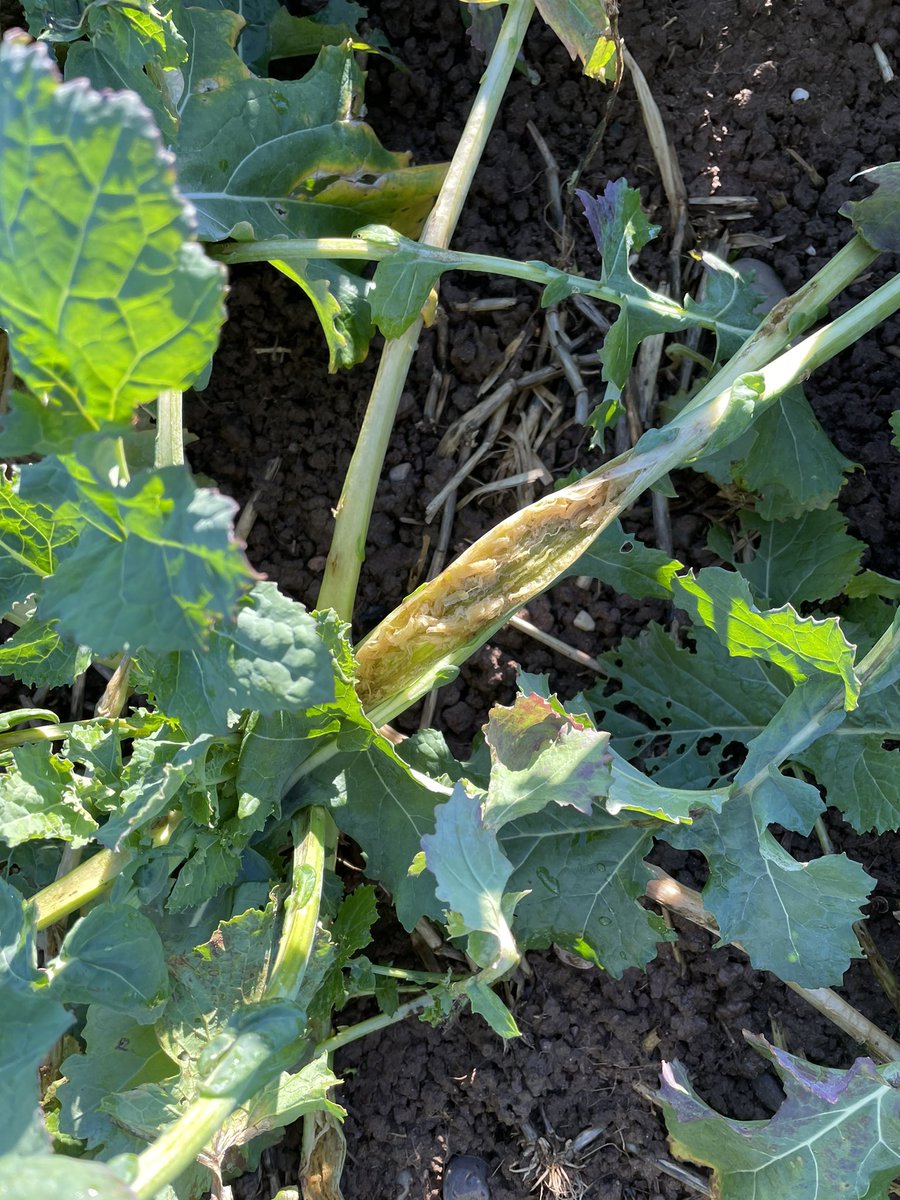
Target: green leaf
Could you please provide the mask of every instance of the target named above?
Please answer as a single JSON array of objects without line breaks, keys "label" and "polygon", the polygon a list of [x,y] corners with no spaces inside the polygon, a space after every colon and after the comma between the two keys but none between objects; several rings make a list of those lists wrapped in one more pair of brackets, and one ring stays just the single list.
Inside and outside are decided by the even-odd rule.
[{"label": "green leaf", "polygon": [[611,767],[612,775],[606,807],[610,814],[617,816],[624,811],[640,813],[665,821],[675,822],[690,821],[695,813],[707,808],[719,811],[727,795],[726,788],[704,790],[680,789],[660,786],[655,780],[646,776],[613,751]]},{"label": "green leaf", "polygon": [[765,521],[759,514],[745,511],[740,514],[740,541],[754,546],[753,558],[748,562],[742,560],[720,536],[709,544],[750,583],[757,601],[768,606],[789,604],[795,607],[806,601],[825,601],[842,593],[858,566],[865,544],[847,534],[847,519],[833,506],[825,510],[815,510],[803,514],[798,518],[781,521]]},{"label": "green leaf", "polygon": [[895,410],[889,420],[890,427],[894,435],[891,443],[894,448],[900,450],[900,410]]},{"label": "green leaf", "polygon": [[33,839],[58,838],[77,847],[89,843],[97,828],[97,823],[83,805],[72,763],[53,754],[49,743],[32,743],[13,748],[12,761],[0,778],[0,837],[10,848]]},{"label": "green leaf", "polygon": [[150,920],[135,909],[121,904],[105,903],[78,920],[66,935],[57,958],[47,965],[51,980],[51,993],[67,1004],[90,1004],[97,1002],[112,1010],[128,1015],[141,1024],[151,1023],[159,1014],[168,996],[168,978],[162,944],[159,935]]},{"label": "green leaf", "polygon": [[900,1138],[900,1072],[894,1063],[878,1068],[869,1058],[856,1059],[848,1071],[819,1066],[768,1044],[762,1037],[745,1034],[751,1045],[775,1066],[787,1096],[774,1117],[765,1121],[738,1121],[722,1117],[696,1095],[681,1064],[664,1064],[660,1096],[674,1154],[712,1168],[714,1194],[722,1200],[850,1200],[872,1200],[885,1196],[897,1173]]},{"label": "green leaf", "polygon": [[888,577],[871,570],[866,570],[852,578],[845,587],[846,594],[852,598],[864,598],[872,596],[877,596],[896,601],[900,599],[900,580]]},{"label": "green leaf", "polygon": [[714,459],[702,458],[695,465],[721,482],[730,481],[760,497],[755,510],[765,520],[785,520],[797,517],[811,509],[827,508],[843,486],[845,473],[856,465],[838,452],[822,429],[800,387],[791,387],[756,418],[751,430]]},{"label": "green leaf", "polygon": [[768,825],[777,822],[785,828],[807,834],[823,806],[815,788],[772,767],[755,771],[742,787],[740,782],[720,813],[704,813],[690,826],[676,827],[666,839],[682,848],[699,849],[709,861],[710,877],[703,891],[705,905],[718,921],[722,943],[740,941],[756,969],[768,969],[787,981],[813,988],[839,984],[852,958],[861,954],[853,928],[874,882],[859,865],[843,855],[830,855],[802,864],[786,852],[769,832]]},{"label": "green leaf", "polygon": [[[366,9],[350,0],[329,0],[312,16],[303,18],[290,16],[288,10],[278,5],[270,25],[272,46],[271,55],[273,59],[316,54],[324,45],[338,45],[350,38],[358,42],[360,38],[358,31],[359,22],[366,17]],[[380,44],[377,34],[368,34],[369,40],[375,44]],[[241,49],[243,55],[243,35]]]},{"label": "green leaf", "polygon": [[99,1108],[105,1096],[134,1089],[144,1082],[157,1082],[177,1073],[176,1064],[161,1050],[153,1027],[138,1024],[134,1020],[99,1003],[89,1005],[83,1035],[86,1053],[69,1055],[63,1062],[60,1069],[65,1081],[56,1093],[61,1106],[60,1130],[85,1141],[89,1148],[96,1149],[112,1139],[116,1128],[110,1117]]},{"label": "green leaf", "polygon": [[[206,240],[350,235],[358,226],[381,219],[414,236],[430,208],[444,174],[444,166],[409,168],[407,155],[386,151],[360,116],[362,78],[349,46],[323,48],[314,67],[298,82],[234,78],[227,87],[193,91],[181,108],[181,125],[177,143],[180,187],[197,210],[201,234]],[[246,121],[246,112],[254,111],[254,122]]]},{"label": "green leaf", "polygon": [[475,976],[465,984],[465,992],[469,1000],[472,1010],[482,1017],[496,1034],[505,1040],[522,1036],[514,1017],[506,1005],[484,981]]},{"label": "green leaf", "polygon": [[370,748],[347,755],[303,781],[303,794],[308,803],[328,803],[338,828],[356,841],[365,854],[367,875],[382,882],[391,892],[398,918],[406,929],[411,929],[422,915],[438,916],[441,908],[435,899],[433,880],[427,874],[411,875],[410,868],[421,847],[421,837],[434,831],[434,813],[436,804],[446,799],[447,789],[438,785],[428,786],[423,778],[415,778],[389,745],[379,738]]},{"label": "green leaf", "polygon": [[[696,649],[681,648],[660,626],[652,623],[639,638],[626,640],[614,651],[601,657],[613,680],[621,684],[621,691],[606,696],[606,684],[592,689],[585,698],[597,708],[597,724],[611,733],[616,750],[628,759],[640,758],[642,767],[661,786],[702,789],[720,783],[733,769],[732,750],[759,735],[782,704],[790,688],[784,674],[758,659],[732,659],[712,634],[701,628],[693,632]],[[618,704],[627,704],[626,714],[617,711]],[[644,716],[634,717],[635,706]]]},{"label": "green leaf", "polygon": [[637,598],[651,597],[669,600],[671,596],[671,579],[682,566],[678,560],[672,559],[662,551],[648,547],[624,531],[619,520],[614,520],[599,536],[590,547],[560,578],[586,576],[597,578],[617,592]]},{"label": "green leaf", "polygon": [[883,748],[886,740],[900,738],[900,685],[895,684],[873,694],[864,689],[859,706],[836,728],[807,747],[796,752],[797,760],[814,773],[816,778],[825,789],[829,800],[860,833],[874,828],[878,833],[892,831],[900,827],[900,773],[897,769],[897,751]]},{"label": "green leaf", "polygon": [[491,775],[483,815],[486,827],[497,830],[508,821],[540,810],[550,803],[573,806],[586,813],[590,812],[593,798],[606,797],[610,783],[610,757],[608,751],[608,735],[583,726],[572,718],[558,712],[551,703],[536,694],[518,696],[512,707],[495,706],[491,711],[484,736],[491,750]]},{"label": "green leaf", "polygon": [[59,686],[70,683],[90,666],[91,656],[89,651],[61,638],[54,623],[30,619],[0,647],[0,675],[13,676],[31,688]]},{"label": "green leaf", "polygon": [[611,83],[616,81],[616,50],[603,0],[536,0],[536,7],[543,18],[553,29],[573,59],[579,58],[584,66],[584,75]]},{"label": "green leaf", "polygon": [[[504,890],[512,870],[511,864],[499,848],[495,832],[486,826],[481,805],[478,799],[467,794],[459,783],[446,803],[438,805],[435,810],[435,833],[421,838],[428,868],[437,880],[436,894],[449,908],[454,917],[452,927],[454,934],[482,932],[490,935],[502,945],[509,943],[509,930],[503,902]],[[490,963],[478,960],[483,967]]]},{"label": "green leaf", "polygon": [[[432,290],[447,267],[443,264],[421,259],[414,250],[400,249],[391,256],[381,260],[376,267],[370,301],[373,319],[385,337],[398,338],[419,316]],[[358,231],[361,237],[366,237],[366,229]]]},{"label": "green leaf", "polygon": [[717,343],[715,361],[722,362],[730,358],[758,326],[761,320],[756,311],[759,301],[759,295],[740,273],[726,262],[707,252],[703,252],[698,256],[705,270],[702,299],[696,300],[688,295],[685,300],[685,311],[697,322],[715,321]]},{"label": "green leaf", "polygon": [[0,1049],[0,1157],[17,1153],[39,1153],[50,1148],[39,1111],[38,1066],[71,1023],[71,1018],[62,1006],[43,989],[37,989],[41,979],[36,967],[34,919],[16,891],[0,879],[0,1026],[3,1030]]},{"label": "green leaf", "polygon": [[4,612],[39,589],[44,578],[55,570],[61,553],[65,552],[76,536],[76,529],[71,522],[53,522],[51,511],[41,504],[33,504],[22,498],[12,484],[4,478],[0,478],[0,607]]},{"label": "green leaf", "polygon": [[876,250],[894,252],[900,250],[900,233],[897,228],[896,215],[900,185],[900,163],[893,162],[874,167],[858,173],[853,178],[862,178],[867,182],[875,185],[876,191],[861,201],[846,201],[838,212],[850,220],[855,230]]},{"label": "green leaf", "polygon": [[197,489],[185,468],[176,466],[138,474],[126,486],[101,492],[94,484],[80,489],[88,503],[103,503],[109,530],[92,525],[81,535],[76,553],[69,554],[45,585],[37,615],[44,619],[57,621],[61,633],[103,655],[140,647],[161,653],[198,648],[215,622],[230,616],[254,575],[233,539],[232,524],[236,503],[209,489]]},{"label": "green leaf", "polygon": [[4,1200],[31,1200],[38,1195],[44,1200],[138,1200],[137,1195],[111,1168],[102,1163],[76,1159],[66,1156],[43,1155],[31,1157],[12,1155],[0,1161],[0,1197]]},{"label": "green leaf", "polygon": [[[618,400],[630,372],[635,352],[640,342],[650,334],[674,331],[682,326],[681,319],[652,312],[653,306],[660,298],[633,277],[629,264],[629,256],[640,251],[658,232],[658,227],[651,226],[641,208],[639,192],[628,187],[624,178],[607,184],[602,196],[594,197],[583,191],[578,192],[602,259],[601,283],[621,293],[620,313],[607,335],[600,353],[608,400]],[[638,306],[629,302],[632,298],[642,300],[651,307]]]},{"label": "green leaf", "polygon": [[[186,43],[169,16],[162,14],[146,0],[138,0],[134,4],[118,2],[88,5],[81,16],[78,32],[86,34],[89,40],[76,42],[68,47],[65,60],[65,76],[67,80],[85,76],[96,90],[135,91],[150,110],[165,138],[172,139],[176,126],[169,84],[187,55]],[[56,40],[60,33],[59,24],[51,19],[49,40]]]},{"label": "green leaf", "polygon": [[66,413],[71,436],[102,427],[126,428],[136,405],[151,402],[163,389],[184,390],[200,374],[213,354],[224,317],[224,272],[190,239],[193,231],[186,207],[175,191],[173,171],[147,109],[131,94],[98,94],[80,81],[60,86],[46,47],[9,36],[0,51],[0,322],[9,332],[12,360],[18,376],[53,409]]},{"label": "green leaf", "polygon": [[361,276],[330,260],[310,260],[287,256],[282,259],[270,260],[272,265],[300,286],[314,305],[325,335],[329,350],[329,371],[349,368],[365,360],[373,330],[373,320],[370,305],[373,284]]},{"label": "green leaf", "polygon": [[334,701],[333,669],[328,651],[318,635],[316,621],[301,604],[282,595],[274,583],[258,583],[240,603],[234,624],[216,624],[204,649],[161,655],[142,655],[141,665],[151,689],[166,713],[177,718],[190,738],[204,732],[225,733],[229,726],[229,714],[252,710],[269,716],[278,711],[301,711],[315,704]]},{"label": "green leaf", "polygon": [[642,907],[639,901],[651,876],[643,860],[652,848],[654,832],[661,828],[650,822],[636,828],[602,811],[586,816],[573,809],[556,807],[505,825],[500,835],[501,847],[514,868],[507,885],[511,891],[527,892],[517,904],[512,931],[522,948],[544,948],[556,943],[601,966],[617,979],[631,966],[643,967],[656,956],[658,942],[672,939],[662,920]]},{"label": "green leaf", "polygon": [[212,735],[204,735],[187,744],[173,737],[170,727],[163,727],[152,735],[135,741],[128,765],[124,773],[118,808],[97,834],[97,840],[110,849],[119,850],[128,836],[143,828],[167,809],[175,795],[186,783],[193,772],[202,770],[203,762],[213,740]]},{"label": "green leaf", "polygon": [[283,1072],[259,1091],[245,1104],[229,1117],[219,1132],[216,1140],[217,1150],[222,1153],[233,1147],[244,1145],[256,1137],[276,1129],[281,1129],[309,1113],[325,1110],[341,1120],[346,1114],[345,1108],[328,1098],[328,1090],[341,1084],[341,1080],[331,1071],[328,1055],[322,1055],[295,1073]]},{"label": "green leaf", "polygon": [[731,656],[763,658],[782,668],[796,681],[805,681],[813,670],[838,676],[844,681],[846,708],[855,708],[859,694],[859,684],[854,671],[855,648],[845,639],[837,618],[803,618],[788,604],[774,610],[760,611],[754,604],[747,581],[738,573],[716,568],[705,568],[696,574],[690,572],[674,580],[674,602],[687,611],[695,622],[700,622],[714,631]]}]

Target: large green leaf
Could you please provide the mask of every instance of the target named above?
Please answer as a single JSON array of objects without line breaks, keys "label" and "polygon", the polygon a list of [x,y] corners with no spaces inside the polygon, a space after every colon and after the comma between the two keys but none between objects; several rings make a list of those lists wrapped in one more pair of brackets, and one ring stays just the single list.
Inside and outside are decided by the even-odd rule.
[{"label": "large green leaf", "polygon": [[699,255],[705,270],[702,299],[696,300],[689,296],[685,300],[685,311],[697,320],[715,320],[717,342],[715,360],[720,363],[731,357],[759,324],[760,318],[757,314],[760,295],[733,266],[706,252]]},{"label": "large green leaf", "polygon": [[34,839],[58,838],[78,847],[89,843],[97,828],[97,822],[84,806],[79,778],[75,773],[72,763],[52,753],[48,742],[21,745],[12,750],[10,762],[0,777],[0,839],[10,848]]},{"label": "large green leaf", "polygon": [[17,490],[6,478],[0,478],[0,607],[5,612],[15,603],[24,601],[29,594],[38,590],[44,578],[55,570],[61,552],[64,553],[78,535],[73,522],[54,521],[50,510],[43,505],[31,503],[19,495]]},{"label": "large green leaf", "polygon": [[155,927],[147,917],[129,905],[107,903],[97,907],[75,922],[63,941],[58,957],[46,965],[51,979],[51,993],[68,1004],[100,1004],[129,1016],[141,1024],[149,1023],[159,1015],[168,995],[168,980],[162,943]]},{"label": "large green leaf", "polygon": [[663,827],[650,822],[632,826],[602,811],[588,816],[574,809],[555,807],[504,825],[500,837],[501,848],[514,867],[508,885],[510,892],[528,892],[517,904],[513,928],[517,942],[525,948],[545,948],[555,942],[598,964],[618,979],[629,966],[642,967],[656,955],[658,942],[672,939],[662,920],[642,907],[639,901],[651,876],[643,860],[652,848],[654,833]]},{"label": "large green leaf", "polygon": [[694,466],[724,483],[729,481],[760,496],[755,510],[763,519],[780,521],[799,517],[805,510],[826,508],[837,495],[844,483],[844,474],[855,465],[838,452],[816,418],[801,388],[797,386],[788,389],[756,418],[752,429],[717,454],[699,459]]},{"label": "large green leaf", "polygon": [[674,1154],[712,1168],[714,1194],[722,1200],[874,1200],[885,1197],[900,1167],[900,1069],[895,1062],[879,1068],[869,1059],[856,1059],[849,1071],[822,1067],[770,1045],[763,1038],[746,1035],[750,1044],[774,1065],[787,1095],[777,1113],[767,1121],[738,1121],[720,1116],[693,1091],[685,1069],[678,1063],[664,1064],[660,1096]]},{"label": "large green leaf", "polygon": [[180,187],[196,207],[202,236],[207,240],[348,235],[369,221],[389,221],[395,228],[414,234],[427,213],[443,177],[444,166],[409,168],[407,155],[386,151],[359,115],[362,78],[349,46],[323,48],[314,67],[300,80],[284,82],[233,77],[227,87],[203,88],[206,71],[181,105],[181,124],[176,146]]},{"label": "large green leaf", "polygon": [[703,891],[705,905],[717,920],[723,942],[740,941],[756,968],[771,970],[782,979],[813,988],[840,984],[851,959],[861,954],[853,928],[874,882],[859,865],[843,855],[828,855],[807,863],[797,862],[773,837],[767,827],[772,821],[807,834],[821,805],[816,789],[774,769],[755,778],[753,786],[738,791],[719,813],[704,813],[690,826],[675,827],[666,839],[683,848],[699,849],[709,861],[710,877]]},{"label": "large green leaf", "polygon": [[859,683],[854,672],[855,647],[847,641],[836,618],[803,618],[787,603],[777,610],[760,611],[754,604],[747,581],[738,573],[713,567],[676,577],[673,583],[674,601],[689,613],[694,621],[712,629],[732,657],[763,658],[784,669],[795,681],[805,681],[813,671],[836,675],[844,682],[846,708],[855,708],[859,694]]},{"label": "large green leaf", "polygon": [[847,534],[847,519],[833,506],[824,510],[811,510],[796,518],[782,521],[765,520],[758,513],[744,512],[740,514],[740,540],[752,544],[754,552],[751,561],[744,561],[741,555],[733,553],[731,545],[718,533],[709,539],[712,547],[749,581],[757,600],[766,606],[797,605],[807,601],[824,601],[840,594],[857,569],[865,544]]},{"label": "large green leaf", "polygon": [[27,1200],[38,1195],[44,1200],[138,1200],[137,1195],[112,1169],[104,1164],[62,1156],[29,1156],[12,1155],[0,1160],[0,1199],[5,1200]]},{"label": "large green leaf", "polygon": [[[504,891],[513,867],[498,846],[496,831],[486,826],[479,797],[469,796],[461,784],[457,784],[448,800],[435,808],[435,832],[421,838],[427,866],[437,880],[436,895],[448,905],[453,934],[487,933],[499,943],[509,942],[507,914],[504,909]],[[490,962],[482,961],[480,965],[487,966]]]},{"label": "large green leaf", "polygon": [[62,1062],[61,1071],[65,1081],[56,1093],[60,1104],[60,1131],[85,1141],[91,1149],[96,1149],[112,1138],[115,1128],[110,1117],[99,1108],[105,1096],[133,1089],[145,1082],[155,1082],[176,1074],[177,1066],[161,1049],[154,1030],[98,1003],[89,1005],[83,1035],[85,1053],[71,1054]]},{"label": "large green leaf", "polygon": [[411,875],[410,868],[421,849],[421,837],[434,832],[434,807],[446,799],[449,789],[438,785],[429,786],[423,777],[415,778],[390,745],[380,739],[368,749],[348,755],[323,768],[319,775],[303,781],[303,794],[309,803],[329,803],[337,827],[357,841],[365,855],[367,876],[384,883],[391,892],[398,917],[406,928],[412,928],[422,915],[438,916],[442,908],[435,898],[433,877],[425,873]]},{"label": "large green leaf", "polygon": [[20,895],[4,880],[0,880],[0,1027],[4,1031],[0,1040],[0,1155],[40,1153],[49,1148],[49,1141],[38,1114],[38,1066],[71,1023],[71,1018],[62,1006],[44,990],[37,987],[40,977],[36,967],[36,953],[33,915],[24,906]]},{"label": "large green leaf", "polygon": [[204,732],[225,733],[229,725],[229,714],[250,710],[270,716],[277,711],[296,711],[335,700],[331,657],[318,635],[316,620],[301,604],[282,595],[273,583],[258,583],[240,605],[234,623],[218,623],[211,632],[207,646],[201,650],[142,657],[142,666],[153,692],[166,713],[177,718],[190,738]]},{"label": "large green leaf", "polygon": [[[652,624],[639,638],[626,640],[614,651],[602,657],[612,679],[621,685],[620,691],[607,695],[607,685],[598,686],[586,695],[597,710],[596,723],[612,735],[614,748],[628,759],[640,758],[642,768],[659,784],[680,788],[705,788],[721,782],[733,769],[732,750],[759,735],[782,704],[790,688],[785,673],[757,659],[732,659],[711,632],[701,629],[693,631],[695,650],[681,647],[659,626]],[[628,712],[618,712],[618,706],[627,702]],[[644,715],[636,718],[635,707]]]},{"label": "large green leaf", "polygon": [[900,250],[900,240],[896,220],[896,208],[900,194],[900,163],[894,162],[874,167],[859,173],[859,177],[876,186],[874,193],[860,201],[848,201],[839,209],[840,214],[850,219],[855,230],[875,249],[893,252]]},{"label": "large green leaf", "polygon": [[10,675],[32,688],[68,685],[90,665],[91,655],[89,651],[63,639],[59,634],[54,623],[30,619],[0,647],[0,675]]},{"label": "large green leaf", "polygon": [[[158,653],[199,648],[215,621],[229,617],[254,575],[233,539],[232,522],[236,507],[233,501],[210,489],[197,489],[186,468],[176,466],[137,474],[124,488],[105,487],[96,479],[76,485],[76,503],[95,522],[82,533],[76,552],[68,555],[45,585],[39,607],[39,617],[57,621],[60,633],[102,655],[141,647]],[[54,468],[47,462],[28,469],[30,478]]]},{"label": "large green leaf", "polygon": [[64,412],[70,435],[107,426],[126,427],[137,404],[153,401],[162,389],[183,390],[201,373],[213,353],[223,318],[224,274],[193,241],[188,210],[174,189],[174,172],[147,110],[133,94],[100,95],[81,81],[61,84],[45,46],[6,36],[0,55],[0,321],[8,331],[15,371],[49,407]]}]

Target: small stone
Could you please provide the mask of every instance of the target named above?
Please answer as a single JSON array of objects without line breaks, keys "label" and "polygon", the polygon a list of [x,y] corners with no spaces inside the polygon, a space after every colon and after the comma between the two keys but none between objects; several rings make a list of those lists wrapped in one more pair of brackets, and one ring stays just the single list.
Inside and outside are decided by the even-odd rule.
[{"label": "small stone", "polygon": [[810,257],[816,257],[817,253],[816,247],[811,244],[806,248],[805,253]]},{"label": "small stone", "polygon": [[586,610],[580,610],[575,617],[573,621],[574,627],[585,632],[591,632],[595,630],[596,624],[594,620]]},{"label": "small stone", "polygon": [[488,1165],[481,1157],[470,1155],[457,1155],[450,1160],[445,1170],[442,1191],[443,1200],[490,1200],[490,1190],[488,1182]]},{"label": "small stone", "polygon": [[400,483],[407,479],[413,469],[412,464],[408,462],[402,462],[391,468],[389,472],[389,480],[393,483]]},{"label": "small stone", "polygon": [[808,101],[810,97],[810,93],[806,88],[798,87],[791,92],[790,98],[793,103],[802,103]]},{"label": "small stone", "polygon": [[327,561],[326,556],[320,555],[309,559],[307,563],[307,567],[312,573],[317,574],[324,570]]},{"label": "small stone", "polygon": [[574,582],[577,587],[582,590],[588,590],[594,582],[594,578],[587,575],[577,576]]}]

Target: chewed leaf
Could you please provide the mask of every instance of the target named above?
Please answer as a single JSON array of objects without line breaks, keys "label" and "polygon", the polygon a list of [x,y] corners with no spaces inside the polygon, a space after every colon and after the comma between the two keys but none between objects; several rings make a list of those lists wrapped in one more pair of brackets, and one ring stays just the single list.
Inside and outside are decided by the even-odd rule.
[{"label": "chewed leaf", "polygon": [[900,1095],[897,1063],[878,1068],[869,1058],[857,1059],[848,1071],[822,1067],[774,1047],[760,1037],[745,1035],[752,1046],[773,1064],[787,1096],[775,1115],[767,1121],[738,1121],[721,1116],[695,1093],[680,1063],[663,1064],[660,1097],[674,1154],[713,1169],[715,1195],[723,1200],[833,1200],[837,1195],[852,1200],[884,1196],[897,1173],[900,1141]]},{"label": "chewed leaf", "polygon": [[813,670],[839,676],[844,682],[846,708],[855,708],[859,694],[859,684],[854,671],[855,647],[846,641],[837,618],[802,618],[789,604],[773,610],[760,611],[753,602],[748,583],[741,575],[718,568],[705,568],[695,575],[692,571],[674,580],[675,602],[691,614],[692,619],[712,629],[733,657],[762,657],[786,670],[793,679],[804,682]]},{"label": "chewed leaf", "polygon": [[0,54],[0,322],[8,330],[14,370],[51,407],[69,414],[70,436],[103,426],[126,427],[137,404],[153,401],[163,389],[183,390],[201,373],[212,355],[224,317],[224,272],[193,240],[189,211],[176,191],[171,157],[164,152],[149,112],[132,93],[100,95],[81,80],[60,84],[46,47],[7,35]]},{"label": "chewed leaf", "polygon": [[594,541],[589,549],[559,577],[584,576],[595,577],[616,591],[638,598],[651,597],[669,599],[671,595],[671,579],[683,565],[662,551],[647,546],[623,530],[621,523],[617,518]]},{"label": "chewed leaf", "polygon": [[498,829],[508,821],[540,810],[550,803],[573,806],[586,813],[591,811],[592,799],[607,795],[610,780],[608,735],[583,726],[572,718],[560,713],[546,700],[535,694],[517,697],[514,706],[493,708],[484,733],[491,750],[492,765],[487,797],[484,806],[484,821],[489,828]]}]

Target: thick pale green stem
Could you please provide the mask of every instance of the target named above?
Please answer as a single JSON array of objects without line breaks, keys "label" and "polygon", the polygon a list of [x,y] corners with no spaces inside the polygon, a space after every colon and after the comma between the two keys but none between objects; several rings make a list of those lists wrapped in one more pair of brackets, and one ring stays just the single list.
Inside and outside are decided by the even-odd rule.
[{"label": "thick pale green stem", "polygon": [[156,421],[155,464],[158,467],[173,465],[180,465],[184,463],[182,410],[182,392],[168,390],[160,393],[157,403]]},{"label": "thick pale green stem", "polygon": [[320,906],[328,827],[331,819],[326,809],[315,807],[301,811],[293,822],[294,843],[291,891],[285,903],[284,924],[275,961],[265,991],[266,1000],[294,999],[297,995],[307,968],[314,941]]},{"label": "thick pale green stem", "polygon": [[[285,903],[285,918],[276,958],[264,992],[264,1001],[294,1001],[298,995],[313,949],[321,897],[328,814],[322,808],[312,808],[299,813],[293,822],[294,846],[290,895]],[[138,1156],[137,1175],[131,1186],[139,1200],[150,1200],[192,1163],[210,1142],[231,1114],[247,1098],[239,1093],[219,1096],[199,1096],[160,1137]],[[274,1077],[282,1068],[277,1053],[270,1068]],[[241,1051],[238,1046],[234,1051],[236,1068]],[[274,1051],[282,1052],[288,1046],[275,1046]],[[257,1087],[263,1087],[268,1080],[262,1078]]]},{"label": "thick pale green stem", "polygon": [[[334,535],[317,606],[335,609],[343,619],[350,619],[352,612],[377,485],[400,398],[421,327],[420,319],[401,337],[386,344],[364,422],[346,477],[337,509]],[[434,208],[423,230],[422,241],[444,248],[449,243],[521,47],[533,10],[533,0],[512,0],[467,123]]]}]

